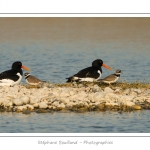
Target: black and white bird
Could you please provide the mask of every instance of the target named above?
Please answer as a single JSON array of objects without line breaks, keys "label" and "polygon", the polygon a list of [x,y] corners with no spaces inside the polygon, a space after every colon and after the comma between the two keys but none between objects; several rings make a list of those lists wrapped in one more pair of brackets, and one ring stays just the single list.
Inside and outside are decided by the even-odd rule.
[{"label": "black and white bird", "polygon": [[102,74],[102,68],[101,68],[102,66],[110,70],[112,70],[112,68],[108,67],[110,66],[105,65],[101,59],[97,59],[92,62],[92,66],[87,68],[83,69],[76,74],[68,78],[65,79],[68,79],[67,82],[78,81],[83,81],[92,82],[96,81],[100,79]]},{"label": "black and white bird", "polygon": [[12,69],[10,70],[5,71],[0,74],[0,86],[12,86],[17,84],[21,84],[20,83],[22,79],[23,72],[21,68],[25,69],[26,70],[30,70],[30,69],[22,65],[23,64],[19,61],[17,61],[12,64]]},{"label": "black and white bird", "polygon": [[41,83],[45,82],[47,81],[43,81],[34,76],[30,75],[30,73],[26,72],[24,75],[24,77],[26,81],[26,83],[28,83],[30,85],[37,85]]},{"label": "black and white bird", "polygon": [[99,80],[102,82],[106,83],[110,85],[112,83],[113,83],[117,82],[120,77],[121,71],[122,70],[116,70],[116,73],[112,74],[108,76],[103,79]]}]

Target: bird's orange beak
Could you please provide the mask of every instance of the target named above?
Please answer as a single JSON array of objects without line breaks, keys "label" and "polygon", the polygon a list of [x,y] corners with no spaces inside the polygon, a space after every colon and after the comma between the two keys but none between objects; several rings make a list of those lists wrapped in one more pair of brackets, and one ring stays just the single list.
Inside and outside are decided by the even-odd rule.
[{"label": "bird's orange beak", "polygon": [[113,69],[108,66],[104,64],[101,65],[109,70],[111,70]]},{"label": "bird's orange beak", "polygon": [[20,67],[26,70],[30,71],[30,68],[24,67],[26,66],[22,66]]}]

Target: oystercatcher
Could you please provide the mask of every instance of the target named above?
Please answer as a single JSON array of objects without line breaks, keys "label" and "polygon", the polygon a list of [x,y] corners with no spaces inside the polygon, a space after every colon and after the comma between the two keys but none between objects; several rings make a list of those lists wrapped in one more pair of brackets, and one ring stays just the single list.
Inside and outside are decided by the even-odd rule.
[{"label": "oystercatcher", "polygon": [[68,78],[65,79],[68,79],[67,82],[76,81],[82,81],[93,82],[99,80],[101,77],[102,72],[102,68],[101,68],[102,66],[110,70],[112,70],[112,68],[108,67],[110,66],[105,65],[101,59],[97,59],[92,62],[92,66],[87,68],[83,69],[76,74]]},{"label": "oystercatcher", "polygon": [[0,86],[6,86],[4,85],[11,86],[12,86],[20,83],[22,78],[23,72],[21,68],[26,69],[24,70],[28,70],[30,69],[22,65],[23,64],[19,61],[17,61],[12,64],[12,69],[10,70],[5,71],[0,74]]},{"label": "oystercatcher", "polygon": [[43,82],[47,82],[45,81],[43,81],[39,79],[34,76],[30,75],[31,74],[26,72],[24,75],[24,77],[27,83],[31,85],[37,85]]},{"label": "oystercatcher", "polygon": [[121,70],[116,70],[116,73],[112,74],[108,76],[103,79],[99,80],[110,85],[112,83],[114,83],[120,78]]}]

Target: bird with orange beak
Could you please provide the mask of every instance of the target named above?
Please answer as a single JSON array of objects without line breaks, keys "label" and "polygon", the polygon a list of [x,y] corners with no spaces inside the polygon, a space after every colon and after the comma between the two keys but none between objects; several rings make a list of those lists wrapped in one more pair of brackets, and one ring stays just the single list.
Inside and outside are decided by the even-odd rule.
[{"label": "bird with orange beak", "polygon": [[23,64],[19,61],[17,61],[13,63],[12,66],[11,70],[9,70],[5,71],[0,74],[0,86],[12,86],[18,84],[20,84],[23,74],[23,72],[21,68],[23,68],[25,70],[30,70],[30,69],[22,65]]},{"label": "bird with orange beak", "polygon": [[111,68],[105,64],[103,62],[101,59],[97,59],[92,62],[92,66],[81,70],[76,74],[68,78],[65,79],[68,79],[67,82],[77,81],[81,81],[94,82],[100,79],[102,74],[102,68],[100,67],[104,66],[102,67],[109,69],[107,70],[112,70],[112,68]]}]

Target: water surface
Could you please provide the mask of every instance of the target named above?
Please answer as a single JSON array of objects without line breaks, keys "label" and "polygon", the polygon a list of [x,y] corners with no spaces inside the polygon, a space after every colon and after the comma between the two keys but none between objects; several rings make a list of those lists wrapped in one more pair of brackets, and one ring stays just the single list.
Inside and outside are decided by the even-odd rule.
[{"label": "water surface", "polygon": [[33,113],[29,115],[27,115],[20,113],[4,113],[0,114],[1,125],[0,132],[3,133],[150,133],[150,114],[148,109],[147,111],[143,111],[127,112],[121,114],[117,112],[98,112],[76,113],[58,113],[58,112],[42,114]]}]

